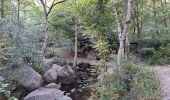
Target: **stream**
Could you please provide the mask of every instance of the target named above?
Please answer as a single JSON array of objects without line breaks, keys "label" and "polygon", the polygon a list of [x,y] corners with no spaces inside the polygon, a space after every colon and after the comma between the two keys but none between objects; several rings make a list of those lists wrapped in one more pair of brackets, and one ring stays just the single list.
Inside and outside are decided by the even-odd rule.
[{"label": "stream", "polygon": [[77,81],[72,84],[66,85],[62,85],[61,88],[62,91],[65,91],[65,95],[71,96],[70,97],[74,100],[88,100],[88,99],[91,95],[93,91],[91,87],[90,86],[97,81],[97,74],[95,70],[95,67],[93,66],[88,65],[90,66],[79,66],[79,67],[76,73],[77,73],[78,78]]},{"label": "stream", "polygon": [[[62,84],[61,83],[61,87],[60,90],[64,91],[64,94],[72,98],[72,100],[88,100],[89,96],[90,98],[93,91],[94,90],[90,87],[97,81],[97,76],[98,76],[96,71],[95,70],[95,66],[90,66],[90,64],[86,64],[86,66],[82,65],[79,65],[77,71],[76,71],[78,78],[77,76],[77,81],[74,82],[74,83],[66,85]],[[13,95],[17,96],[19,100],[23,100],[24,97],[29,93],[31,92],[27,90],[26,89],[19,85],[20,86],[17,86],[14,90],[13,92],[12,90],[12,95]]]}]

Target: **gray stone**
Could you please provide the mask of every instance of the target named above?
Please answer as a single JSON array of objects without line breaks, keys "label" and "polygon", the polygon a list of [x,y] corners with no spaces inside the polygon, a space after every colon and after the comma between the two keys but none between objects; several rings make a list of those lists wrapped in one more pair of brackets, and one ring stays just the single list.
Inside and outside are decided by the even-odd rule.
[{"label": "gray stone", "polygon": [[13,65],[12,68],[12,76],[14,79],[14,80],[18,81],[18,83],[29,90],[33,90],[37,88],[41,87],[41,85],[43,81],[41,75],[32,68],[21,62],[18,63]]},{"label": "gray stone", "polygon": [[70,97],[66,96],[63,97],[58,100],[72,100]]},{"label": "gray stone", "polygon": [[44,72],[47,72],[50,68],[51,70],[53,63],[52,65],[52,61],[55,59],[43,59],[43,62]]},{"label": "gray stone", "polygon": [[76,81],[76,75],[74,70],[69,66],[64,66],[66,67],[61,69],[60,67],[57,71],[57,74],[59,82],[61,82],[63,84],[70,84]]},{"label": "gray stone", "polygon": [[[55,80],[51,81],[50,81],[46,79],[52,78],[52,75],[49,74],[55,73],[57,73],[57,75],[53,74],[55,76],[57,76],[58,83],[59,82],[61,82],[63,84],[70,84],[74,82],[75,82],[76,77],[75,72],[69,65],[65,66],[63,66],[63,67],[56,64],[53,64],[51,69],[48,71],[46,72],[49,73],[45,76],[50,76],[47,78],[45,78],[48,83],[53,82],[55,83],[56,81]],[[55,78],[57,77],[53,77]]]},{"label": "gray stone", "polygon": [[61,88],[61,84],[51,83],[45,86],[47,88],[51,88],[60,89]]},{"label": "gray stone", "polygon": [[46,82],[49,83],[53,83],[57,82],[57,73],[55,69],[51,69],[47,71],[44,76]]},{"label": "gray stone", "polygon": [[[65,99],[65,96],[64,96],[63,92],[57,89],[50,88],[46,88],[42,87],[42,88],[37,89],[34,91],[28,94],[24,99],[25,100],[73,100],[69,98],[70,99]],[[62,99],[63,97],[64,99]]]},{"label": "gray stone", "polygon": [[53,64],[52,67],[52,69],[58,70],[62,70],[62,66],[56,65],[58,64]]}]

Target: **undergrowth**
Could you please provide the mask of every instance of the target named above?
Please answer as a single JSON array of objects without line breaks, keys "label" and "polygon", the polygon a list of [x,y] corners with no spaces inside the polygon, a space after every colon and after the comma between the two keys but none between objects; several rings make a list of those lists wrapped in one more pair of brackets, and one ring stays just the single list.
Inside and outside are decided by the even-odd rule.
[{"label": "undergrowth", "polygon": [[145,62],[146,63],[150,65],[169,65],[170,63],[170,43],[168,43],[168,44],[160,46],[160,47],[156,49],[154,48],[144,48],[141,50],[143,55],[144,56],[145,56],[143,59]]},{"label": "undergrowth", "polygon": [[159,100],[161,99],[160,92],[159,84],[160,84],[157,78],[153,72],[144,68],[131,63],[126,63],[124,66],[124,77],[122,82],[121,83],[123,84],[121,84],[117,81],[121,78],[117,75],[116,71],[113,75],[107,77],[106,81],[104,85],[105,86],[97,85],[96,91],[92,96],[90,99],[91,100]]},{"label": "undergrowth", "polygon": [[151,57],[150,62],[151,65],[166,65],[170,64],[170,46],[165,46],[167,47],[162,47],[157,50],[155,50],[155,52],[153,56]]}]

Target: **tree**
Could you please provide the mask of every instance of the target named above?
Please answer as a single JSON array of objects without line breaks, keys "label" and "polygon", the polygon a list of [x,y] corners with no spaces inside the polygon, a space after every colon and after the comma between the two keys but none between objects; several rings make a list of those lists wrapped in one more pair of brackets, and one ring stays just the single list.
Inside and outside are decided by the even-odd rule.
[{"label": "tree", "polygon": [[78,23],[78,22],[76,18],[75,19],[75,53],[74,57],[73,66],[75,67],[77,63],[77,59],[78,47],[77,46],[78,42],[77,38],[78,40],[78,25],[77,27]]},{"label": "tree", "polygon": [[[166,0],[165,0],[165,4],[164,5],[163,0],[159,1],[161,2],[161,8],[164,15],[166,12],[165,10]],[[163,19],[165,27],[167,27],[167,21],[165,16],[163,16]]]},{"label": "tree", "polygon": [[74,0],[75,2],[74,1],[75,5],[75,13],[74,17],[75,25],[75,45],[74,43],[75,47],[75,49],[74,52],[75,50],[74,57],[73,66],[76,67],[77,61],[78,45],[78,25],[77,12],[77,0]]},{"label": "tree", "polygon": [[117,58],[117,65],[119,73],[120,75],[122,73],[123,69],[121,64],[122,62],[122,60],[124,56],[124,48],[125,50],[124,45],[124,41],[126,41],[126,48],[128,45],[128,36],[130,27],[131,17],[132,2],[132,0],[128,0],[126,12],[126,17],[124,25],[124,29],[120,39],[119,42],[119,48]]},{"label": "tree", "polygon": [[49,15],[51,12],[54,6],[60,3],[62,3],[66,1],[67,0],[57,1],[56,3],[56,0],[53,0],[53,1],[50,7],[48,7],[46,0],[44,1],[45,0],[40,0],[43,7],[45,20],[45,40],[44,38],[43,49],[42,47],[43,51],[43,54],[47,53],[46,52],[48,42],[49,32],[48,27],[49,29],[49,20],[48,19]]}]

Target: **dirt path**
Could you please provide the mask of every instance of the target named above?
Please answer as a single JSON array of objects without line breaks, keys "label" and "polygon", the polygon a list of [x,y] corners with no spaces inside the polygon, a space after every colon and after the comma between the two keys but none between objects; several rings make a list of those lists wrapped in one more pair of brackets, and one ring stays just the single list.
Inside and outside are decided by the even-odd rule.
[{"label": "dirt path", "polygon": [[170,100],[170,66],[158,66],[153,68],[156,72],[156,73],[159,77],[161,86],[161,90],[163,98],[163,100]]}]

